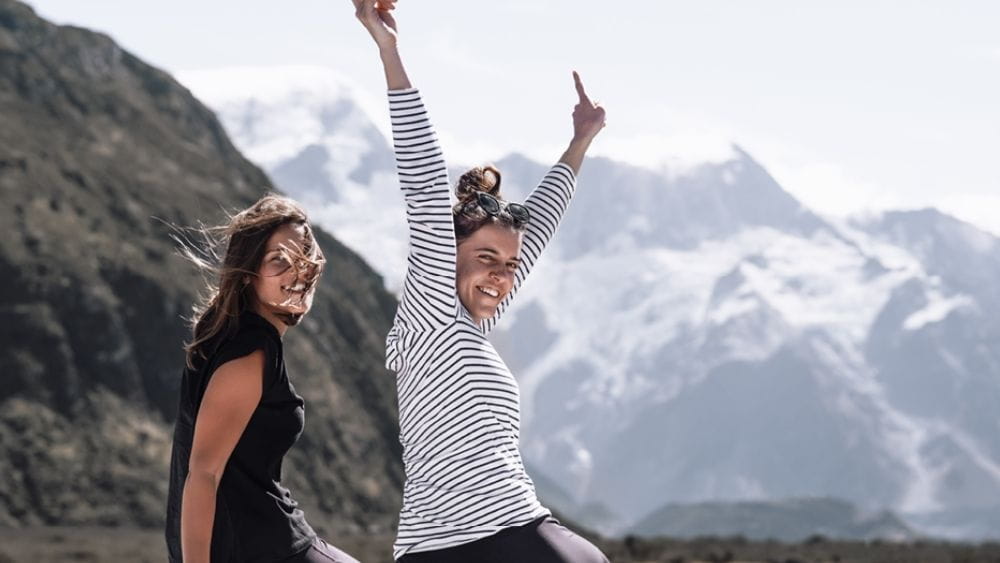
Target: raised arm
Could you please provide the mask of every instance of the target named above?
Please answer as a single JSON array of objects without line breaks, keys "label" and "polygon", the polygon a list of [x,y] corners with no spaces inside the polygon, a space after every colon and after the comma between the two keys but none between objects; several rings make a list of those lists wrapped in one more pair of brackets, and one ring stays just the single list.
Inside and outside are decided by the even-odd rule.
[{"label": "raised arm", "polygon": [[499,306],[494,316],[485,321],[484,329],[488,331],[492,329],[509,306],[521,285],[525,280],[554,234],[575,192],[576,180],[585,155],[593,139],[605,125],[605,109],[598,103],[592,102],[585,91],[578,73],[574,71],[573,76],[579,100],[573,111],[574,133],[569,145],[557,164],[552,167],[524,202],[532,217],[523,236],[520,260],[515,276],[513,288]]},{"label": "raised arm", "polygon": [[456,314],[455,275],[455,241],[451,210],[450,190],[446,166],[435,132],[429,120],[418,91],[411,86],[398,52],[396,21],[392,14],[395,1],[353,0],[358,18],[369,32],[378,46],[387,82],[394,149],[401,188],[405,199],[409,234],[408,268],[396,320],[415,330],[425,330],[453,322]]},{"label": "raised arm", "polygon": [[398,33],[395,19],[392,13],[395,7],[396,0],[352,0],[356,10],[356,16],[372,37],[379,49],[387,84],[388,90],[398,90],[412,88],[404,68],[398,50]]}]

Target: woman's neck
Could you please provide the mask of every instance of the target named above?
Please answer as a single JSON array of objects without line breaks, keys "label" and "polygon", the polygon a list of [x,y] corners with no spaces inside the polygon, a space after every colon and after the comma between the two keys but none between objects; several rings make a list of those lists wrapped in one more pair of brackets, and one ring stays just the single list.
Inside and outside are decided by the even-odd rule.
[{"label": "woman's neck", "polygon": [[258,303],[253,306],[253,311],[274,326],[278,333],[279,337],[283,337],[289,326],[282,320],[280,315],[271,311],[267,308]]}]

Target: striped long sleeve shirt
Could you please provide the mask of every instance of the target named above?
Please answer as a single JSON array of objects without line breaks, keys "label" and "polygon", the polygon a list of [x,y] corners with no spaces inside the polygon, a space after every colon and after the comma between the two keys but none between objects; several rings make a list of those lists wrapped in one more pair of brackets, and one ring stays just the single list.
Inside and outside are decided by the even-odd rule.
[{"label": "striped long sleeve shirt", "polygon": [[389,91],[390,113],[398,172],[406,205],[410,244],[407,273],[394,324],[386,339],[386,366],[397,374],[400,433],[406,478],[394,555],[397,559],[406,553],[438,550],[474,541],[551,513],[537,500],[534,486],[523,465],[519,449],[520,402],[517,381],[486,337],[508,306],[554,232],[576,189],[573,170],[563,162],[552,167],[524,203],[533,217],[523,235],[520,260],[512,290],[500,304],[494,317],[476,323],[455,293],[456,250],[449,180],[439,144],[416,89]]}]

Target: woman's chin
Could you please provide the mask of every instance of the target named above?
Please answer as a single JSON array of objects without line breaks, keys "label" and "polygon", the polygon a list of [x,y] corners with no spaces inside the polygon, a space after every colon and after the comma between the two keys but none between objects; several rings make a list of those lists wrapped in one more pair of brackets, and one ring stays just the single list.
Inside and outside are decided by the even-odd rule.
[{"label": "woman's chin", "polygon": [[494,316],[498,307],[498,303],[490,299],[484,298],[480,299],[477,295],[471,303],[466,299],[462,299],[462,305],[475,320],[479,321],[484,320]]},{"label": "woman's chin", "polygon": [[269,308],[272,314],[288,326],[294,326],[300,322],[302,318],[307,314],[311,307],[306,305],[272,304]]},{"label": "woman's chin", "polygon": [[497,307],[494,305],[484,305],[477,308],[476,314],[476,318],[480,320],[485,320],[490,318],[494,316],[496,312]]}]

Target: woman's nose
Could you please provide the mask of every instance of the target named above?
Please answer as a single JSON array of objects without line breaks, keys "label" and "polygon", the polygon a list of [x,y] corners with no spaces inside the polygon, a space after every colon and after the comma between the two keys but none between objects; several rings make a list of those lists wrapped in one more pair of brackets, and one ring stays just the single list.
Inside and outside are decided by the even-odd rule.
[{"label": "woman's nose", "polygon": [[491,277],[494,281],[499,282],[512,282],[514,273],[505,267],[491,270]]}]

